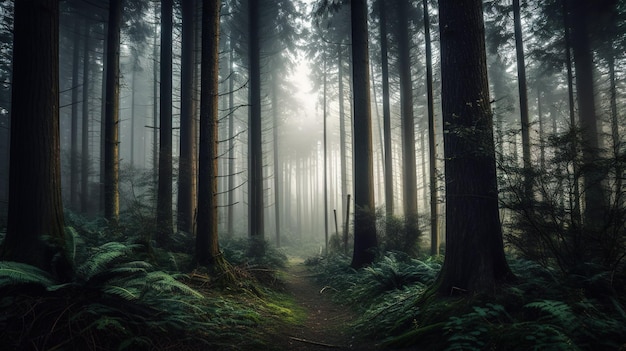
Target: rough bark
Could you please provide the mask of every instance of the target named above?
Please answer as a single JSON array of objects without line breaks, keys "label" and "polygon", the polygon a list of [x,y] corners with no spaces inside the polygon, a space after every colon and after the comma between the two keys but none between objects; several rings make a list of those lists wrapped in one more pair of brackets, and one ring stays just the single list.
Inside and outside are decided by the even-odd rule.
[{"label": "rough bark", "polygon": [[218,101],[219,97],[218,83],[219,77],[219,16],[221,4],[219,0],[204,0],[202,12],[202,38],[204,38],[202,46],[201,73],[200,131],[198,181],[198,208],[196,246],[196,260],[198,264],[214,266],[223,262],[219,249],[217,223],[218,225],[217,206],[217,177],[218,173],[217,150]]},{"label": "rough bark", "polygon": [[65,252],[64,219],[61,195],[60,169],[59,102],[59,53],[58,49],[59,29],[59,0],[15,1],[14,31],[10,153],[8,222],[5,239],[0,249],[1,259],[27,263],[51,272],[61,279],[69,279],[69,265]]},{"label": "rough bark", "polygon": [[120,72],[119,68],[120,50],[120,32],[122,7],[121,0],[111,0],[109,6],[109,12],[106,56],[106,73],[104,131],[104,216],[113,226],[117,225],[119,218],[119,105],[119,80]]},{"label": "rough bark", "polygon": [[384,1],[379,1],[380,32],[382,83],[383,117],[384,149],[384,160],[385,206],[385,211],[387,216],[393,215],[394,200],[393,185],[393,160],[391,150],[391,125],[389,87],[389,74],[388,53],[387,22],[386,5]]},{"label": "rough bark", "polygon": [[354,130],[353,140],[354,168],[354,194],[355,206],[354,233],[354,251],[351,266],[356,268],[371,264],[375,259],[377,244],[375,217],[375,207],[373,189],[372,129],[371,119],[368,39],[367,16],[367,0],[351,0],[351,12],[353,85]]},{"label": "rough bark", "polygon": [[[81,154],[81,190],[80,194],[81,204],[81,210],[84,214],[88,212],[89,202],[89,165],[90,161],[89,148],[89,75],[90,57],[89,53],[91,46],[89,40],[83,40],[83,69],[82,92],[82,109]],[[90,27],[89,23],[86,18],[83,25],[84,27],[84,37],[89,39]]]},{"label": "rough bark", "polygon": [[71,105],[70,156],[70,207],[74,210],[78,210],[79,206],[79,194],[78,190],[79,182],[79,165],[78,142],[78,134],[79,104],[78,100],[79,94],[79,86],[80,48],[80,21],[75,21],[74,28],[72,63],[72,94]]},{"label": "rough bark", "polygon": [[512,275],[505,259],[498,205],[498,196],[492,126],[492,116],[490,104],[485,51],[482,0],[470,0],[461,2],[450,0],[439,0],[439,11],[441,45],[442,105],[444,132],[446,202],[446,250],[444,264],[434,287],[441,295],[449,295],[458,292],[481,293],[491,293],[498,284],[504,281]]},{"label": "rough bark", "polygon": [[193,217],[195,210],[195,192],[193,179],[194,175],[194,146],[196,133],[195,128],[196,123],[194,118],[195,110],[194,96],[195,92],[194,86],[195,56],[195,36],[194,15],[195,5],[194,1],[188,0],[181,3],[182,16],[182,41],[181,64],[181,95],[180,130],[180,150],[178,183],[177,226],[178,230],[188,233],[193,233]]}]

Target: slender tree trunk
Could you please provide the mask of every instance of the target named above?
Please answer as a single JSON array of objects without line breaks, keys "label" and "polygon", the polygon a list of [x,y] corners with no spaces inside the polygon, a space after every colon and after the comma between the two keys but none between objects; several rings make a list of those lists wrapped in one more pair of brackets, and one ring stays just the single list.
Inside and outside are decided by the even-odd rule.
[{"label": "slender tree trunk", "polygon": [[122,6],[121,0],[111,0],[109,6],[109,13],[107,43],[105,107],[104,154],[104,215],[107,220],[114,225],[117,225],[119,218],[119,83],[120,33]]},{"label": "slender tree trunk", "polygon": [[[158,24],[155,20],[154,36],[153,41],[153,146],[152,151],[153,183],[156,189],[158,184],[159,156],[158,142],[159,130],[159,63],[157,59],[159,55],[158,36]],[[154,15],[155,19],[158,17],[158,8],[155,2]]]},{"label": "slender tree trunk", "polygon": [[[417,242],[417,238],[419,234],[418,229],[417,188],[416,170],[415,137],[415,129],[413,105],[413,92],[409,32],[409,24],[407,15],[409,4],[407,0],[402,0],[397,4],[398,8],[398,17],[400,24],[397,34],[398,44],[401,110],[401,124],[403,152],[403,187],[404,211],[407,243]],[[417,250],[417,248],[406,248],[411,251]]]},{"label": "slender tree trunk", "polygon": [[530,126],[529,119],[526,74],[524,52],[522,37],[522,33],[520,9],[520,0],[513,0],[514,26],[516,49],[519,98],[521,122],[522,140],[522,152],[524,175],[524,187],[525,197],[524,201],[530,202],[533,197],[531,168],[530,141],[530,136],[529,132]]},{"label": "slender tree trunk", "polygon": [[193,223],[196,198],[193,179],[194,175],[194,145],[196,137],[194,114],[196,110],[194,97],[195,91],[194,87],[195,55],[195,28],[194,24],[195,14],[195,1],[188,0],[182,2],[182,42],[181,65],[181,91],[180,124],[180,152],[179,161],[177,223],[178,230],[188,233],[193,233]]},{"label": "slender tree trunk", "polygon": [[85,39],[83,42],[83,69],[82,92],[82,120],[81,143],[81,210],[84,214],[88,213],[89,201],[89,166],[90,162],[89,147],[89,85],[90,57],[89,52],[91,47],[89,38],[90,30],[90,26],[88,21],[86,18],[83,22]]},{"label": "slender tree trunk", "polygon": [[9,180],[9,201],[7,231],[0,250],[0,257],[5,260],[27,263],[48,271],[64,282],[71,277],[71,267],[65,254],[64,218],[61,196],[59,114],[59,0],[37,0],[33,1],[16,1],[14,13],[14,37],[12,74],[10,159]]},{"label": "slender tree trunk", "polygon": [[375,207],[373,189],[372,131],[370,95],[368,36],[367,19],[367,0],[351,0],[351,9],[353,86],[354,129],[353,140],[353,150],[354,158],[353,167],[355,176],[354,180],[355,198],[354,243],[354,251],[351,266],[356,268],[371,264],[375,258],[375,251],[378,245],[377,241],[375,219]]},{"label": "slender tree trunk", "polygon": [[384,170],[385,194],[385,209],[387,217],[393,215],[394,202],[393,179],[393,158],[391,152],[391,135],[389,81],[388,49],[387,28],[387,19],[386,10],[387,4],[383,1],[379,1],[380,23],[381,64],[382,74],[382,79],[383,119],[384,141],[384,162],[385,166]]},{"label": "slender tree trunk", "polygon": [[133,66],[131,74],[131,113],[130,117],[131,121],[130,136],[130,164],[131,170],[135,168],[135,143],[136,113],[135,115],[136,107],[135,109],[136,101],[136,93],[137,87],[136,80],[137,72],[139,69],[139,59],[138,54],[135,48],[132,48],[132,54]]},{"label": "slender tree trunk", "polygon": [[173,224],[172,201],[173,192],[172,177],[172,32],[173,0],[163,0],[161,3],[161,43],[160,66],[160,109],[159,148],[159,173],[157,197],[157,241],[161,246],[166,246],[173,231]]},{"label": "slender tree trunk", "polygon": [[328,193],[327,154],[327,85],[327,72],[326,68],[327,64],[327,60],[325,56],[324,61],[324,65],[323,92],[323,163],[323,187],[324,187],[323,191],[324,195],[323,199],[324,219],[325,247],[325,254],[328,255],[328,240],[329,236],[328,231]]},{"label": "slender tree trunk", "polygon": [[79,165],[78,142],[78,110],[79,104],[78,100],[79,94],[79,86],[80,46],[80,21],[75,21],[74,27],[72,73],[71,128],[70,164],[70,206],[73,210],[77,210],[79,207]]},{"label": "slender tree trunk", "polygon": [[249,175],[248,180],[249,186],[248,199],[249,213],[249,233],[252,240],[251,250],[250,255],[263,255],[264,227],[263,175],[262,144],[261,103],[260,45],[259,34],[259,4],[257,0],[248,0],[249,12],[249,37],[248,35],[249,46],[248,50],[249,54],[249,120],[248,131],[249,135],[248,168]]},{"label": "slender tree trunk", "polygon": [[[619,119],[617,103],[616,73],[615,66],[615,57],[610,54],[608,61],[610,80],[610,96],[611,118],[612,140],[613,157],[617,159],[619,157],[622,144],[620,140],[619,127]],[[623,202],[623,161],[616,160],[614,170],[616,176],[615,179],[615,184],[616,204],[621,206]]]},{"label": "slender tree trunk", "polygon": [[273,131],[273,168],[274,176],[273,180],[274,194],[274,206],[275,212],[274,212],[276,236],[276,246],[280,248],[281,230],[280,214],[281,208],[281,185],[282,183],[281,178],[279,154],[279,133],[278,135],[279,118],[278,89],[278,76],[274,75],[272,82],[273,83],[272,92]]},{"label": "slender tree trunk", "polygon": [[538,116],[539,134],[540,140],[539,144],[540,152],[540,166],[542,170],[545,169],[545,163],[546,159],[545,155],[544,130],[544,125],[542,109],[542,105],[541,94],[542,92],[540,87],[538,85],[537,90],[537,112]]},{"label": "slender tree trunk", "polygon": [[492,293],[496,285],[504,281],[512,275],[505,258],[498,205],[498,195],[493,138],[493,130],[487,76],[485,38],[482,7],[482,0],[469,0],[462,2],[450,0],[439,0],[439,10],[441,47],[442,103],[444,134],[446,195],[446,250],[444,263],[434,288],[439,294],[447,296],[458,293]]},{"label": "slender tree trunk", "polygon": [[228,134],[229,138],[228,147],[229,147],[228,168],[228,220],[227,234],[231,239],[234,235],[234,212],[235,199],[234,195],[235,177],[235,155],[234,132],[234,124],[235,120],[234,109],[234,78],[235,74],[234,69],[234,53],[233,38],[230,39],[229,58],[229,65],[230,69],[229,76],[229,99],[228,103],[229,119],[228,126],[229,130]]},{"label": "slender tree trunk", "polygon": [[433,79],[432,66],[432,55],[430,29],[430,17],[428,7],[428,0],[423,0],[423,8],[425,35],[426,76],[427,100],[428,122],[429,165],[430,206],[431,251],[431,256],[439,255],[440,247],[439,230],[438,226],[437,189],[437,180],[436,169],[437,165],[436,152],[436,128],[434,114]]},{"label": "slender tree trunk", "polygon": [[198,233],[196,237],[196,261],[200,264],[207,265],[223,265],[223,260],[219,248],[217,226],[218,222],[217,209],[217,177],[218,173],[217,152],[217,129],[219,113],[218,109],[219,91],[218,85],[219,77],[219,16],[221,4],[219,0],[204,0],[202,14],[202,38],[203,36],[201,79],[202,93],[201,98],[199,160],[198,185]]},{"label": "slender tree trunk", "polygon": [[342,214],[346,214],[346,206],[344,200],[347,194],[347,151],[346,153],[347,145],[346,137],[345,114],[344,81],[343,54],[343,51],[340,44],[338,44],[338,97],[339,107],[340,141],[340,152],[341,186]]}]

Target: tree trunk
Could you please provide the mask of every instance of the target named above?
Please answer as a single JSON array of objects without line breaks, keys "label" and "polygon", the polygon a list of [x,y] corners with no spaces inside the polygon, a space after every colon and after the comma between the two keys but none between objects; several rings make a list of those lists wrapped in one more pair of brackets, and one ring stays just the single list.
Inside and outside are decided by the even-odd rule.
[{"label": "tree trunk", "polygon": [[353,137],[354,171],[355,206],[354,233],[354,251],[351,266],[356,268],[371,264],[375,259],[377,243],[373,186],[372,133],[371,118],[368,37],[367,18],[367,0],[351,0],[351,10],[353,82],[354,133]]},{"label": "tree trunk", "polygon": [[248,38],[249,44],[249,112],[248,131],[249,135],[248,166],[249,198],[248,202],[249,210],[249,233],[251,240],[251,255],[263,256],[264,226],[263,176],[262,132],[261,113],[261,90],[259,20],[259,4],[257,0],[248,0],[249,12],[249,34]]},{"label": "tree trunk", "polygon": [[383,116],[384,148],[384,162],[385,166],[384,170],[385,196],[385,208],[386,216],[393,215],[394,200],[393,181],[393,159],[391,151],[391,133],[390,110],[389,83],[388,49],[387,28],[387,19],[386,10],[387,4],[383,1],[379,1],[380,21],[380,33],[382,81]]},{"label": "tree trunk", "polygon": [[344,200],[347,195],[347,143],[346,138],[345,113],[344,82],[343,53],[343,51],[338,43],[338,97],[339,107],[340,141],[340,158],[341,186],[342,214],[346,214],[346,206]]},{"label": "tree trunk", "polygon": [[117,225],[119,218],[119,83],[120,35],[121,17],[122,9],[121,0],[111,0],[109,7],[109,15],[107,41],[105,108],[104,153],[104,216],[113,226]]},{"label": "tree trunk", "polygon": [[471,0],[460,2],[449,0],[439,0],[439,11],[441,44],[442,106],[444,129],[445,170],[446,192],[446,250],[444,263],[434,289],[444,296],[461,292],[476,293],[493,293],[495,286],[512,276],[504,255],[501,227],[499,218],[498,197],[491,113],[485,51],[482,0]]},{"label": "tree trunk", "polygon": [[427,99],[428,119],[428,133],[429,155],[429,175],[430,197],[430,218],[431,240],[431,256],[439,255],[440,248],[440,244],[438,222],[437,193],[437,181],[436,168],[437,164],[436,153],[436,143],[435,139],[436,133],[436,128],[434,116],[433,81],[432,72],[432,55],[430,31],[430,17],[428,7],[428,0],[423,0],[423,8],[425,35],[426,76]]},{"label": "tree trunk", "polygon": [[173,193],[172,176],[172,24],[173,0],[163,0],[161,3],[161,43],[160,66],[160,109],[159,148],[159,172],[157,198],[157,242],[162,246],[166,246],[170,239],[173,229],[172,197]]},{"label": "tree trunk", "polygon": [[79,94],[79,82],[80,50],[80,21],[76,20],[74,26],[73,50],[72,67],[72,73],[71,126],[70,167],[70,208],[77,211],[79,207],[79,194],[78,190],[79,182],[78,130],[78,111],[79,104],[78,100]]},{"label": "tree trunk", "polygon": [[571,42],[572,46],[576,73],[575,77],[580,126],[582,133],[582,140],[583,162],[588,171],[585,172],[583,180],[584,184],[584,222],[587,230],[598,231],[602,225],[606,208],[603,184],[604,174],[600,168],[593,166],[600,156],[599,151],[600,144],[595,107],[595,99],[593,71],[593,53],[590,46],[587,19],[590,3],[584,0],[575,0],[573,4],[572,12],[573,16],[572,27],[573,38]]},{"label": "tree trunk", "polygon": [[195,124],[194,116],[196,109],[194,101],[195,91],[194,87],[195,55],[195,32],[194,19],[195,1],[189,0],[182,2],[182,41],[181,64],[181,91],[180,124],[180,152],[179,161],[177,223],[178,230],[188,233],[193,233],[193,219],[196,195],[193,187],[194,163]]},{"label": "tree trunk", "polygon": [[219,0],[204,0],[202,12],[202,38],[204,38],[202,48],[201,86],[202,91],[201,100],[198,187],[198,233],[196,237],[196,260],[198,264],[215,266],[223,263],[219,247],[217,226],[218,222],[217,209],[217,177],[218,173],[217,150],[218,101],[219,97],[218,83],[219,79],[219,17],[221,4]]},{"label": "tree trunk", "polygon": [[280,219],[281,191],[281,184],[282,186],[281,178],[279,154],[279,148],[278,131],[279,119],[278,88],[277,75],[274,75],[272,82],[273,83],[272,92],[272,99],[273,125],[273,161],[274,185],[273,183],[274,191],[274,207],[275,227],[276,247],[280,247],[281,231]]},{"label": "tree trunk", "polygon": [[523,201],[529,203],[533,197],[531,168],[530,143],[530,136],[529,132],[530,126],[529,119],[526,74],[524,52],[522,37],[522,33],[520,9],[520,0],[513,0],[514,24],[514,31],[516,47],[517,67],[520,111],[522,139],[522,152],[524,175],[524,197]]},{"label": "tree trunk", "polygon": [[61,196],[59,118],[59,4],[58,0],[15,1],[14,24],[13,70],[11,105],[11,124],[8,219],[6,236],[0,249],[0,257],[4,260],[16,261],[34,265],[55,275],[63,281],[71,277],[71,267],[65,254],[64,218]]},{"label": "tree trunk", "polygon": [[[417,191],[415,141],[415,129],[413,105],[413,92],[409,32],[409,24],[407,15],[409,4],[407,0],[402,0],[397,4],[398,8],[398,18],[400,25],[397,34],[399,62],[400,88],[401,110],[401,124],[403,152],[403,194],[405,223],[407,244],[416,242],[419,234],[418,229]],[[417,250],[417,248],[406,248],[410,251]]]},{"label": "tree trunk", "polygon": [[229,139],[228,146],[229,153],[228,160],[228,205],[227,234],[231,239],[234,235],[234,213],[235,199],[234,195],[235,177],[235,160],[234,129],[235,116],[234,113],[234,78],[235,74],[234,69],[234,53],[233,38],[230,39],[229,58],[229,80],[228,84],[229,99],[228,104],[229,108],[228,135]]},{"label": "tree trunk", "polygon": [[82,115],[81,148],[81,207],[82,214],[87,214],[89,209],[89,165],[90,161],[89,148],[89,85],[90,57],[89,52],[91,47],[89,38],[90,30],[89,20],[85,19],[83,24],[84,28],[83,55],[83,69],[82,92]]}]

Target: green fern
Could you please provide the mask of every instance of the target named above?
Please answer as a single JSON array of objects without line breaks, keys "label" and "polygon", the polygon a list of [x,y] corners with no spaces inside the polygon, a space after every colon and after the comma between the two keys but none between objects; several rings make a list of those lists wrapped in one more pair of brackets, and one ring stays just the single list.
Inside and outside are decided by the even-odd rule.
[{"label": "green fern", "polygon": [[557,325],[566,330],[572,332],[579,328],[580,325],[576,316],[568,305],[561,301],[547,300],[543,300],[526,304],[524,307],[539,310],[544,315],[538,320],[548,321],[552,324]]},{"label": "green fern", "polygon": [[0,286],[4,286],[26,284],[36,284],[45,287],[55,284],[55,282],[50,274],[34,266],[22,263],[10,261],[0,261]]}]

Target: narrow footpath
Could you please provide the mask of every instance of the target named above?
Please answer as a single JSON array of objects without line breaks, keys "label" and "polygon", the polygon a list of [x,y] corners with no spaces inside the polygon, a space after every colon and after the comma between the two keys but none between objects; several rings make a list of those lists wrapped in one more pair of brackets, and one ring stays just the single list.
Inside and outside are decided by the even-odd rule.
[{"label": "narrow footpath", "polygon": [[373,342],[364,341],[351,334],[348,326],[356,317],[355,313],[345,306],[338,305],[332,301],[332,288],[322,286],[315,281],[311,273],[301,261],[291,261],[285,271],[285,292],[293,296],[296,303],[305,310],[307,317],[301,326],[297,326],[284,331],[284,349],[309,351],[324,350],[375,350]]}]

